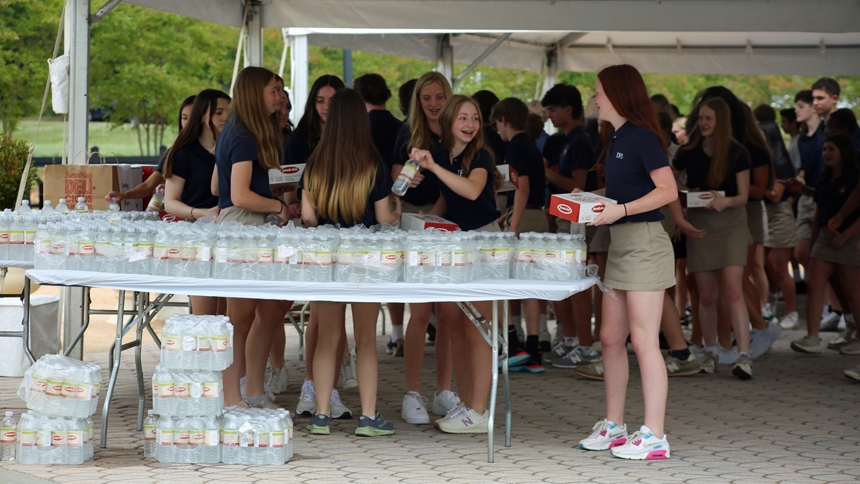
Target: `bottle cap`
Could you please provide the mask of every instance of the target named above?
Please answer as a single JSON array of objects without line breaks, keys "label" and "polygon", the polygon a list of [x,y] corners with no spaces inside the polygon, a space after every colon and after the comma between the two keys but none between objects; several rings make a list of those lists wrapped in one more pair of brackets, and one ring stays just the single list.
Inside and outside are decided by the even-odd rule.
[{"label": "bottle cap", "polygon": [[148,412],[149,415],[152,415],[154,411],[153,409],[149,409]]},{"label": "bottle cap", "polygon": [[6,417],[12,417],[13,415],[13,411],[6,411],[5,414]]}]

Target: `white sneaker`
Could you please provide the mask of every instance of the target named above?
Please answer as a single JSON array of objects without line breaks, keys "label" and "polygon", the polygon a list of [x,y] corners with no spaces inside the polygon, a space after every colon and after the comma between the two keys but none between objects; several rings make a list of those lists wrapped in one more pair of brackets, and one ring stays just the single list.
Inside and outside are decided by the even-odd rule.
[{"label": "white sneaker", "polygon": [[[264,375],[264,393],[270,401],[275,402],[275,397],[269,382],[271,375],[268,371]],[[240,393],[243,398],[246,397],[246,378],[244,375],[240,380]]]},{"label": "white sneaker", "polygon": [[752,330],[752,340],[750,346],[749,356],[753,359],[756,359],[764,354],[780,336],[782,331],[780,325],[770,322],[765,330],[760,331],[756,330]]},{"label": "white sneaker", "polygon": [[408,392],[403,398],[401,417],[408,423],[417,425],[424,424],[429,424],[429,416],[426,407],[428,400],[416,392]]},{"label": "white sneaker", "polygon": [[795,330],[799,328],[798,312],[794,311],[787,314],[780,320],[779,324],[782,329],[787,330]]},{"label": "white sneaker", "polygon": [[488,433],[488,424],[489,410],[485,411],[482,415],[470,408],[462,407],[462,410],[444,418],[437,420],[434,424],[435,427],[444,432],[449,433],[461,434],[480,433]]},{"label": "white sneaker", "polygon": [[445,390],[439,394],[434,394],[434,399],[432,411],[435,415],[445,416],[457,407],[462,402],[457,394],[449,390]]},{"label": "white sneaker", "polygon": [[626,443],[627,435],[626,425],[618,425],[612,422],[607,419],[603,419],[595,424],[592,429],[593,431],[588,437],[580,441],[579,446],[580,449],[595,451],[607,450]]},{"label": "white sneaker", "polygon": [[670,458],[670,448],[665,434],[662,438],[657,438],[644,424],[639,431],[627,437],[625,444],[611,449],[610,454],[617,458],[636,460],[664,460]]},{"label": "white sneaker", "polygon": [[719,364],[732,365],[737,362],[739,355],[738,347],[734,346],[729,349],[724,349],[721,345],[717,344],[718,352],[718,358]]},{"label": "white sneaker", "polygon": [[827,311],[827,314],[822,316],[820,323],[820,331],[825,332],[834,332],[838,331],[839,327],[844,320],[843,316],[834,312]]},{"label": "white sneaker", "polygon": [[288,372],[285,366],[280,369],[281,370],[274,371],[269,375],[266,382],[266,386],[270,389],[272,393],[277,395],[282,393],[286,390],[288,382]]},{"label": "white sneaker", "polygon": [[316,412],[316,401],[314,385],[312,380],[305,380],[302,386],[298,404],[296,410],[296,415],[300,415],[313,416]]},{"label": "white sneaker", "polygon": [[348,390],[353,389],[358,387],[355,357],[352,353],[349,358],[343,361],[341,367],[341,374],[343,381],[343,389]]},{"label": "white sneaker", "polygon": [[352,416],[351,412],[342,402],[336,389],[332,389],[330,404],[330,417],[333,419],[350,419]]}]

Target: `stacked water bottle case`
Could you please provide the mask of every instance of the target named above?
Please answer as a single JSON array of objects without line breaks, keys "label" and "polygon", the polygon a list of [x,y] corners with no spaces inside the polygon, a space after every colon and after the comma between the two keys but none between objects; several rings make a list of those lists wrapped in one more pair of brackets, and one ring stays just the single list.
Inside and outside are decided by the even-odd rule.
[{"label": "stacked water bottle case", "polygon": [[91,416],[97,408],[101,378],[101,368],[97,365],[76,360],[60,355],[44,355],[26,372],[18,391],[30,411],[23,413],[17,425],[17,460],[24,464],[81,464],[93,456],[94,431]]}]

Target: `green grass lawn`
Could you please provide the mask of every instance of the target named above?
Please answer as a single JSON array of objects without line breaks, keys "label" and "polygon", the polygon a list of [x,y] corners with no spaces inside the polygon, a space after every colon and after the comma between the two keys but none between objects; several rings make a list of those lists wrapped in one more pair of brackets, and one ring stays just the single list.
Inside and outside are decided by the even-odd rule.
[{"label": "green grass lawn", "polygon": [[[129,124],[114,128],[109,123],[101,122],[90,122],[88,147],[97,146],[102,153],[114,152],[118,156],[141,156],[136,130]],[[63,151],[63,140],[64,124],[62,120],[47,120],[43,118],[34,152],[34,157],[42,157],[61,156]],[[27,119],[19,123],[13,137],[22,139],[29,143],[33,142],[37,121],[32,119]],[[164,144],[169,146],[176,137],[176,127],[167,127],[164,137]],[[145,144],[145,132],[142,133]]]}]

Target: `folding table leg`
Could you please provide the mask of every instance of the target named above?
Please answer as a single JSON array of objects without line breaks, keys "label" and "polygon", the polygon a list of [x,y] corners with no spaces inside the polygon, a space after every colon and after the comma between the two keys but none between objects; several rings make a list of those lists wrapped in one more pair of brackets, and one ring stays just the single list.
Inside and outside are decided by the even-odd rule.
[{"label": "folding table leg", "polygon": [[106,441],[108,422],[108,417],[112,395],[115,387],[121,360],[124,312],[125,290],[119,290],[119,302],[117,311],[116,338],[113,349],[111,374],[103,408],[102,429],[100,447],[106,449]]},{"label": "folding table leg", "polygon": [[494,463],[494,426],[498,379],[498,306],[497,301],[493,301],[490,334],[491,334],[492,366],[492,379],[490,395],[488,425],[488,463]]},{"label": "folding table leg", "polygon": [[136,338],[137,344],[135,348],[135,364],[137,375],[139,394],[139,403],[137,431],[143,431],[142,427],[144,416],[144,412],[146,397],[145,385],[144,385],[141,353],[142,351],[142,341],[143,329],[148,324],[149,318],[143,315],[148,308],[144,304],[144,300],[143,293],[135,292],[135,309],[138,313],[138,323],[136,326]]},{"label": "folding table leg", "polygon": [[29,337],[30,321],[31,286],[30,280],[25,273],[24,280],[23,296],[22,298],[23,308],[22,335],[24,350],[31,363],[35,363],[35,359],[30,347]]},{"label": "folding table leg", "polygon": [[511,447],[511,418],[512,414],[510,392],[508,358],[510,350],[508,344],[508,333],[507,328],[509,324],[509,306],[508,301],[502,301],[503,307],[503,319],[502,330],[500,336],[505,354],[505,358],[502,364],[502,378],[504,386],[505,404],[506,411],[505,414],[505,447]]}]

